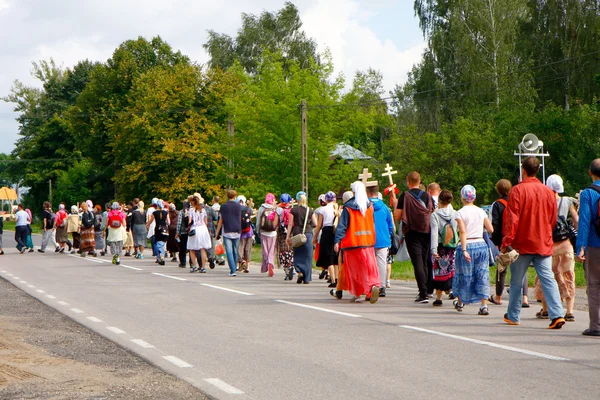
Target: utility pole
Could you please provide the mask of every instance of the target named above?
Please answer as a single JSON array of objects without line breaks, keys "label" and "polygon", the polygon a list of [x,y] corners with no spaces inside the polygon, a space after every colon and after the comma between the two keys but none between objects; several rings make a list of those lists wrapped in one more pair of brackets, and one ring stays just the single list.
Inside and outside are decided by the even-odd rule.
[{"label": "utility pole", "polygon": [[302,120],[302,175],[302,189],[308,196],[308,177],[307,154],[307,104],[306,100],[301,100]]},{"label": "utility pole", "polygon": [[228,124],[229,143],[230,151],[230,156],[227,161],[228,169],[227,183],[228,189],[233,189],[234,171],[234,162],[233,158],[234,150],[233,152],[234,146],[234,121],[229,119]]},{"label": "utility pole", "polygon": [[49,201],[52,205],[52,181],[50,178],[49,183]]}]

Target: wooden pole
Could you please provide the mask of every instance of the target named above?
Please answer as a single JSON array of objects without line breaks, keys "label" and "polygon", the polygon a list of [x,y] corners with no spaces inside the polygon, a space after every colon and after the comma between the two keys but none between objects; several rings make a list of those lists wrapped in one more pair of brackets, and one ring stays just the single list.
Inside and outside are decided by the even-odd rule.
[{"label": "wooden pole", "polygon": [[308,183],[307,148],[307,103],[306,99],[301,101],[302,117],[302,176],[302,189],[308,196]]},{"label": "wooden pole", "polygon": [[230,156],[227,161],[228,167],[228,176],[227,183],[228,189],[233,189],[234,171],[233,149],[234,147],[234,131],[235,129],[233,120],[228,120],[228,131],[230,143]]}]

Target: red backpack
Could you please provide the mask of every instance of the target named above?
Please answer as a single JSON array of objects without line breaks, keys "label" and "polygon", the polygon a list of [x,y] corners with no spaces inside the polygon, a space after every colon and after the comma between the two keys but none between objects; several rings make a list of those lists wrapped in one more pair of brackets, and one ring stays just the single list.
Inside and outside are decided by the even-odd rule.
[{"label": "red backpack", "polygon": [[122,216],[119,212],[115,212],[111,211],[108,215],[108,226],[112,228],[120,228],[122,225]]}]

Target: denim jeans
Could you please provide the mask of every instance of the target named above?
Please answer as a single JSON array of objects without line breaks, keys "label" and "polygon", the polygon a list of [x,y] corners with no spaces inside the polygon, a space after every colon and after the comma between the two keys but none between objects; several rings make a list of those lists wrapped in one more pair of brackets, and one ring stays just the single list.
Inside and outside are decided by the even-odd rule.
[{"label": "denim jeans", "polygon": [[154,235],[150,237],[152,252],[152,256],[158,257],[158,252],[156,244],[155,235]]},{"label": "denim jeans", "polygon": [[236,273],[238,257],[238,253],[239,239],[232,239],[223,237],[223,242],[228,263],[230,270],[230,274]]},{"label": "denim jeans", "polygon": [[154,246],[156,250],[156,257],[160,262],[161,257],[164,258],[166,254],[165,251],[166,242],[162,241],[156,241],[154,245]]},{"label": "denim jeans", "polygon": [[27,247],[27,236],[30,234],[26,225],[21,225],[23,226],[16,226],[15,229],[15,240],[19,246],[23,247]]},{"label": "denim jeans", "polygon": [[526,273],[528,268],[532,261],[540,281],[545,299],[548,305],[548,310],[549,318],[552,319],[565,316],[560,297],[559,289],[552,270],[552,256],[528,255],[520,255],[516,261],[510,267],[511,271],[509,303],[508,308],[508,318],[512,321],[519,322],[522,302],[522,296],[523,278]]}]

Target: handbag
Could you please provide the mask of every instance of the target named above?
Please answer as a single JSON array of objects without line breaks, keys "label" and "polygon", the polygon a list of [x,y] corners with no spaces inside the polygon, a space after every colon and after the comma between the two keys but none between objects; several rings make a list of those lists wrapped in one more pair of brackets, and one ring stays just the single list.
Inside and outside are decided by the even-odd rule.
[{"label": "handbag", "polygon": [[390,255],[394,256],[399,253],[398,252],[400,248],[401,244],[401,241],[400,236],[395,233],[391,233],[391,240]]},{"label": "handbag", "polygon": [[306,214],[304,223],[302,233],[295,235],[291,238],[291,243],[294,248],[300,247],[304,245],[307,241],[307,238],[305,234],[306,226],[307,222],[309,218],[310,209],[308,206],[306,209]]},{"label": "handbag", "polygon": [[188,235],[190,237],[192,237],[196,235],[196,231],[195,228],[193,228],[189,230]]},{"label": "handbag", "polygon": [[410,256],[408,252],[405,238],[403,232],[402,228],[404,224],[400,223],[400,228],[401,229],[397,230],[403,234],[397,236],[400,242],[397,254],[395,256],[395,260],[399,262],[411,261],[410,260]]}]

